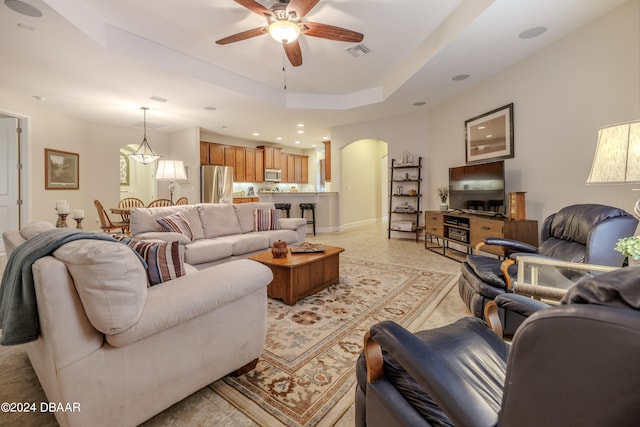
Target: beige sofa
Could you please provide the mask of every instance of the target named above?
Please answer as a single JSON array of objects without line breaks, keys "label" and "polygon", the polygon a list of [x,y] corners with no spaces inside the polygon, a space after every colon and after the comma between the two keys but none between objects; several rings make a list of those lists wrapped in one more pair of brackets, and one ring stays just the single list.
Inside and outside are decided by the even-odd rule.
[{"label": "beige sofa", "polygon": [[[70,411],[54,413],[61,426],[135,426],[210,383],[238,369],[252,367],[262,351],[266,333],[267,287],[273,276],[267,267],[250,260],[232,261],[199,271],[193,268],[184,276],[148,288],[144,267],[133,251],[121,243],[96,240],[77,240],[63,245],[51,255],[41,258],[32,265],[40,328],[40,338],[25,345],[31,362],[49,401],[69,405]],[[29,237],[29,233],[8,230],[2,236],[9,254]]]},{"label": "beige sofa", "polygon": [[[276,208],[273,203],[254,202],[238,204],[203,204],[150,208],[133,208],[130,217],[130,231],[132,237],[140,239],[159,239],[167,241],[178,239],[185,245],[185,262],[199,269],[236,259],[241,259],[266,250],[272,247],[275,241],[282,240],[292,244],[304,242],[306,235],[306,220],[301,218],[279,218],[279,229],[255,231],[254,217],[256,210]],[[182,213],[188,222],[194,237],[190,239],[183,234],[163,231],[162,227],[157,220],[177,212]]]}]

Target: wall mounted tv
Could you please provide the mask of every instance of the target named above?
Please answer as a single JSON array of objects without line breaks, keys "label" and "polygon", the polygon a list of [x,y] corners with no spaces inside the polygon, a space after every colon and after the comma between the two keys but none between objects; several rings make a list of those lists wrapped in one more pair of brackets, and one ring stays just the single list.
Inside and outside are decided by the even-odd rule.
[{"label": "wall mounted tv", "polygon": [[449,168],[449,208],[474,213],[499,213],[503,215],[506,214],[504,161],[485,163]]}]

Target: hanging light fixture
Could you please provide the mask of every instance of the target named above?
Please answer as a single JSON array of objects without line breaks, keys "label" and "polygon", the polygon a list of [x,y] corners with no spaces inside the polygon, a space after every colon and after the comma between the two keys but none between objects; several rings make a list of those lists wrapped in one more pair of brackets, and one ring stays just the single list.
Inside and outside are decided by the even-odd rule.
[{"label": "hanging light fixture", "polygon": [[144,112],[144,117],[143,121],[144,133],[143,141],[142,142],[134,153],[127,155],[132,159],[139,163],[144,164],[149,164],[155,161],[161,157],[152,150],[147,140],[146,133],[146,111],[150,108],[146,107],[140,107]]},{"label": "hanging light fixture", "polygon": [[292,22],[287,20],[279,20],[274,22],[269,25],[268,30],[270,35],[274,40],[283,44],[291,43],[298,39],[300,34],[300,30],[299,26]]}]

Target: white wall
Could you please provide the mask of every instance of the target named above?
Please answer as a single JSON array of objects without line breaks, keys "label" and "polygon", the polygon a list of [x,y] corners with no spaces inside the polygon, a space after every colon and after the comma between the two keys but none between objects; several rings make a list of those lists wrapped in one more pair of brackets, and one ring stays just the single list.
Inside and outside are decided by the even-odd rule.
[{"label": "white wall", "polygon": [[[402,151],[408,150],[424,157],[423,203],[430,209],[437,209],[436,187],[448,183],[448,167],[464,165],[464,121],[478,115],[509,103],[514,102],[515,158],[506,160],[507,191],[527,191],[527,217],[540,221],[563,206],[575,203],[600,203],[613,205],[630,211],[640,194],[631,191],[631,186],[587,186],[585,182],[590,169],[598,128],[609,124],[640,118],[640,0],[631,0],[617,9],[571,34],[558,42],[434,108],[416,115],[344,126],[332,129],[332,154],[338,155],[341,148],[354,141],[365,138],[376,138],[389,142],[389,159],[398,158]],[[369,213],[356,206],[349,206],[354,210],[342,216],[354,221],[367,219]],[[349,184],[344,177],[337,176],[333,180],[339,182],[342,193]],[[333,172],[350,169],[353,165],[334,166]],[[348,208],[343,197],[341,206]]]}]

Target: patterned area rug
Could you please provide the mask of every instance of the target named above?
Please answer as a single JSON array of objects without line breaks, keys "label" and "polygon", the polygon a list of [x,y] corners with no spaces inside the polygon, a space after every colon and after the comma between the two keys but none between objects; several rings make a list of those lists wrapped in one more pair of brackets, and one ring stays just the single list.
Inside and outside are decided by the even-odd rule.
[{"label": "patterned area rug", "polygon": [[411,330],[422,323],[455,284],[456,274],[437,272],[428,270],[375,262],[343,256],[340,262],[340,283],[299,301],[293,307],[276,300],[269,299],[267,333],[265,348],[256,369],[238,378],[226,377],[209,386],[260,425],[313,426],[329,426],[335,423],[354,401],[355,363],[361,350],[365,333],[371,325],[382,320],[391,319]]}]

